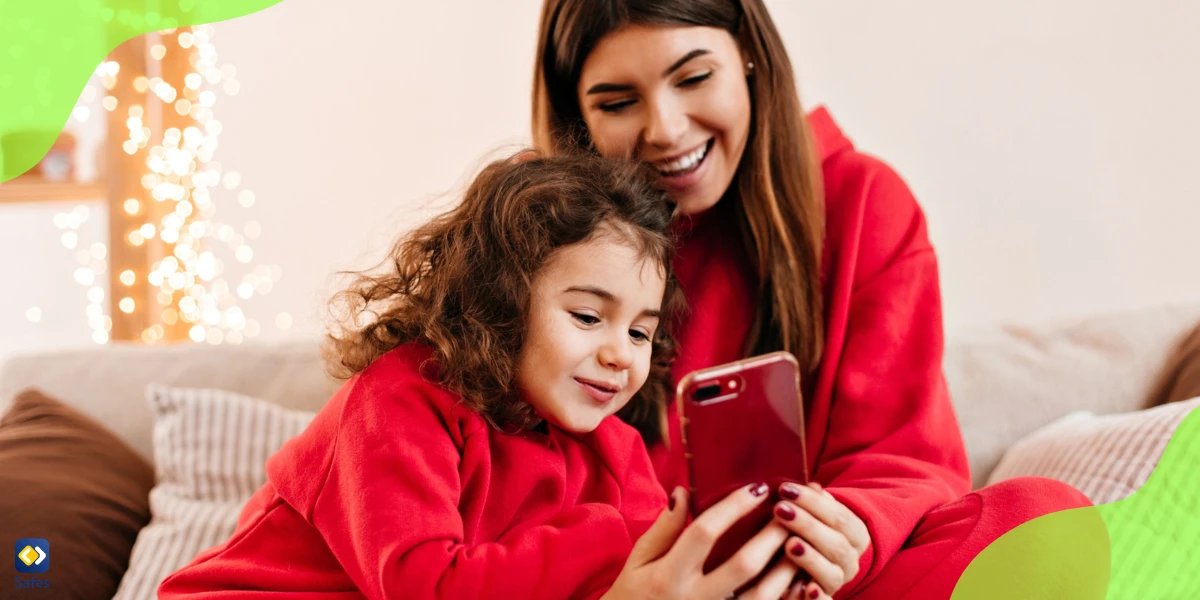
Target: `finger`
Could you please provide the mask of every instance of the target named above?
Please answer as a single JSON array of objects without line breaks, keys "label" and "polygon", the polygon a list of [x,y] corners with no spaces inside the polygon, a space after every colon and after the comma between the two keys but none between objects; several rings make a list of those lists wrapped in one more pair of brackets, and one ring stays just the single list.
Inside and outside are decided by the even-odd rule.
[{"label": "finger", "polygon": [[808,579],[804,579],[804,580],[793,583],[786,597],[786,600],[807,600],[805,597],[806,588],[808,583]]},{"label": "finger", "polygon": [[532,149],[527,149],[519,152],[512,157],[512,162],[519,164],[538,158],[538,153]]},{"label": "finger", "polygon": [[817,584],[824,590],[835,592],[839,589],[849,580],[842,568],[832,562],[799,537],[793,537],[785,543],[786,552],[789,557],[800,569],[811,575],[813,582]]},{"label": "finger", "polygon": [[[773,521],[756,534],[726,561],[703,578],[707,588],[727,593],[735,591],[762,573],[777,554],[790,535],[788,531]],[[786,586],[779,590],[781,594]]]},{"label": "finger", "polygon": [[822,489],[819,484],[813,482],[807,487],[792,483],[783,483],[779,489],[780,496],[798,505],[832,528],[842,533],[860,555],[865,551],[870,541],[869,531],[862,519],[828,492]]},{"label": "finger", "polygon": [[675,561],[680,569],[693,567],[697,571],[701,570],[715,543],[732,525],[767,499],[769,488],[764,484],[756,484],[736,490],[706,510],[684,529],[679,538],[679,543],[675,544],[668,554],[670,560]]},{"label": "finger", "polygon": [[663,510],[653,524],[635,543],[626,564],[643,565],[658,559],[670,549],[686,524],[687,506],[687,491],[680,487],[676,487],[672,491],[667,509]]},{"label": "finger", "polygon": [[798,570],[793,562],[785,560],[781,560],[768,571],[761,580],[748,590],[738,595],[738,600],[776,600],[781,598],[790,591],[793,585],[793,580]]},{"label": "finger", "polygon": [[831,600],[831,596],[826,593],[816,582],[806,585],[802,590],[800,596],[801,600]]},{"label": "finger", "polygon": [[845,535],[829,526],[804,509],[789,501],[779,501],[775,507],[775,518],[794,533],[804,539],[811,547],[852,577],[857,573],[860,554],[852,545]]}]

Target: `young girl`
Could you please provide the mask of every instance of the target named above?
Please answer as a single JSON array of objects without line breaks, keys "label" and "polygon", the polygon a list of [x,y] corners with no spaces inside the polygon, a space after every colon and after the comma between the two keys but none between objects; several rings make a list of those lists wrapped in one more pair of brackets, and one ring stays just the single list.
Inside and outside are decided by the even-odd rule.
[{"label": "young girl", "polygon": [[268,482],[248,503],[230,540],[202,554],[162,584],[159,598],[276,597],[371,598],[596,597],[612,586],[636,541],[668,504],[641,439],[659,439],[673,342],[665,330],[679,299],[670,274],[669,205],[648,169],[598,158],[534,158],[494,162],[472,183],[460,207],[424,226],[394,248],[386,274],[361,277],[341,295],[347,323],[328,338],[327,354],[334,369],[350,378],[304,433],[286,444],[267,464]]}]

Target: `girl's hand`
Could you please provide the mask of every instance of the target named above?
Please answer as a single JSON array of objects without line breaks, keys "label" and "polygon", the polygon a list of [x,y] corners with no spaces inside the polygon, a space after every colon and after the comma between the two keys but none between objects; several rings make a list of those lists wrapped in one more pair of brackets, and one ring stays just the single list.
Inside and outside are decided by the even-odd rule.
[{"label": "girl's hand", "polygon": [[[757,534],[723,564],[708,574],[703,574],[703,565],[715,542],[726,530],[767,498],[767,485],[762,484],[738,490],[704,512],[685,528],[688,512],[686,491],[677,487],[672,493],[672,502],[634,546],[625,566],[609,591],[603,596],[603,600],[646,599],[677,599],[723,600],[761,573],[785,542],[789,533],[782,525],[773,522]],[[791,561],[778,561],[753,588],[739,595],[739,599],[778,599],[789,592],[798,569]]]},{"label": "girl's hand", "polygon": [[[869,533],[865,524],[859,517],[816,483],[806,487],[795,483],[785,483],[778,489],[783,499],[775,507],[775,520],[796,535],[786,542],[787,554],[798,567],[812,577],[813,583],[805,588],[805,598],[820,599],[823,593],[831,596],[858,574],[860,558],[870,544]],[[817,595],[811,595],[815,589],[820,591]]]}]

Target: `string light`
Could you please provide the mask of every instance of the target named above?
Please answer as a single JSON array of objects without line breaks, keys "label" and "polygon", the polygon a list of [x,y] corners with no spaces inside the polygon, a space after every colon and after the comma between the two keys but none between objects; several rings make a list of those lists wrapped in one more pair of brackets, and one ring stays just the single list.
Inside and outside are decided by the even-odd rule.
[{"label": "string light", "polygon": [[[184,32],[175,38],[179,49],[155,46],[150,57],[160,61],[169,51],[191,50],[190,70],[177,82],[150,76],[144,83],[145,89],[177,112],[195,119],[195,125],[164,130],[160,143],[149,147],[146,154],[147,176],[143,183],[153,201],[168,204],[159,222],[144,222],[135,233],[148,240],[156,235],[164,243],[174,245],[164,257],[150,265],[146,280],[158,289],[159,307],[153,309],[167,325],[186,323],[189,339],[212,344],[239,343],[260,333],[247,331],[245,314],[238,304],[241,294],[235,295],[226,279],[231,273],[212,245],[219,244],[231,250],[237,263],[248,265],[253,261],[254,251],[232,226],[216,221],[217,201],[226,199],[225,192],[235,193],[241,207],[253,205],[254,192],[241,188],[241,176],[235,171],[229,171],[213,158],[221,128],[212,111],[218,103],[216,88],[230,95],[237,94],[236,69],[229,65],[219,66],[211,26],[203,25]],[[145,150],[150,134],[131,112],[128,140]],[[280,273],[277,266],[263,266],[259,272],[278,280]],[[142,341],[162,339],[163,331],[144,330]]]},{"label": "string light", "polygon": [[[166,109],[195,120],[192,126],[167,128],[157,141],[146,119],[145,101],[133,100],[123,109],[111,92],[118,83],[121,67],[117,61],[104,61],[93,73],[103,87],[88,85],[80,96],[85,104],[103,92],[101,103],[106,111],[118,113],[124,120],[121,149],[130,156],[144,157],[145,170],[140,180],[146,196],[126,198],[120,205],[128,217],[146,216],[145,222],[135,223],[115,242],[139,248],[152,239],[162,243],[163,255],[144,268],[123,269],[116,280],[128,288],[143,278],[151,288],[151,302],[138,301],[126,291],[110,290],[117,309],[128,315],[148,313],[156,323],[140,331],[140,341],[149,345],[167,340],[167,327],[182,325],[192,342],[239,344],[262,333],[258,321],[247,318],[238,301],[269,293],[282,274],[277,265],[250,266],[256,253],[246,240],[259,238],[263,228],[255,221],[246,222],[242,233],[230,225],[213,220],[219,205],[251,208],[257,199],[251,190],[241,188],[242,177],[213,160],[222,126],[214,116],[218,90],[232,97],[241,89],[233,65],[219,65],[211,26],[205,25],[191,28],[150,47],[147,60],[162,61],[172,52],[189,52],[189,70],[176,82],[152,75],[163,69],[147,68],[151,76],[137,75],[128,84],[138,93],[162,102]],[[88,287],[86,315],[95,343],[106,344],[111,336],[112,318],[104,314],[105,289],[96,284],[107,270],[108,247],[100,242],[77,250],[76,283]],[[80,246],[78,230],[89,217],[86,205],[54,216],[64,247],[74,250]],[[235,276],[220,257],[223,245],[237,264],[251,268],[234,288],[227,278]],[[282,312],[273,319],[279,330],[292,327],[292,318]],[[72,114],[76,120],[85,121],[92,115],[86,106],[79,106]],[[32,307],[25,313],[30,322],[41,320],[41,311]],[[161,209],[146,210],[157,203]]]},{"label": "string light", "polygon": [[[74,281],[88,290],[85,292],[88,303],[85,311],[92,334],[92,340],[102,344],[108,342],[112,325],[111,320],[104,313],[105,290],[97,284],[107,270],[106,260],[108,252],[107,244],[96,242],[76,251],[76,260],[81,266],[75,269],[73,276]],[[84,205],[78,205],[68,212],[56,213],[53,218],[53,222],[58,229],[63,230],[60,240],[64,247],[74,251],[79,245],[79,230],[89,219],[91,211]],[[41,320],[41,310],[36,311],[36,321],[32,309],[26,315],[33,323]]]}]

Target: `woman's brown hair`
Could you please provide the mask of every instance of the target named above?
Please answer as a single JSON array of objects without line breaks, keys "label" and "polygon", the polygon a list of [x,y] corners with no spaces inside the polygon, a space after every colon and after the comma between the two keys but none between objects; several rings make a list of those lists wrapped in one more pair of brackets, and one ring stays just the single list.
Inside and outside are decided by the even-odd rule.
[{"label": "woman's brown hair", "polygon": [[683,301],[669,269],[675,249],[669,232],[672,207],[657,185],[656,174],[646,167],[629,161],[582,156],[538,157],[526,153],[490,164],[475,178],[457,207],[419,228],[396,243],[381,273],[358,272],[352,284],[334,297],[332,304],[337,319],[324,347],[329,372],[339,377],[351,377],[392,349],[414,341],[432,347],[438,380],[498,429],[527,428],[539,422],[528,405],[515,399],[514,382],[516,366],[524,341],[533,280],[557,249],[589,240],[598,235],[616,235],[661,267],[667,282],[660,324],[652,343],[652,364],[647,382],[619,414],[650,442],[661,440],[661,425],[669,390],[669,370],[675,349],[669,328]]},{"label": "woman's brown hair", "polygon": [[798,96],[792,67],[777,29],[761,0],[545,0],[539,28],[533,90],[533,138],[536,146],[548,153],[593,153],[577,99],[577,86],[584,61],[601,38],[627,25],[717,27],[730,33],[738,42],[745,57],[755,66],[748,80],[754,110],[747,148],[727,196],[734,195],[739,216],[738,232],[756,269],[760,286],[758,308],[744,351],[746,355],[780,349],[792,352],[809,371],[816,368],[822,353],[823,321],[820,266],[824,232],[824,208],[820,166]]}]

